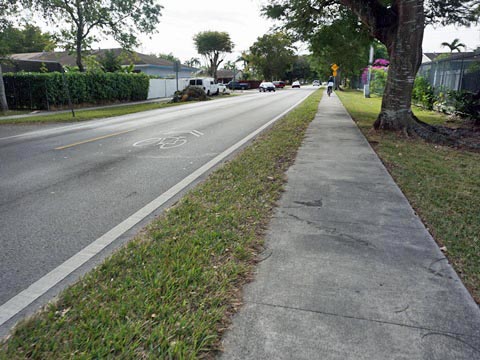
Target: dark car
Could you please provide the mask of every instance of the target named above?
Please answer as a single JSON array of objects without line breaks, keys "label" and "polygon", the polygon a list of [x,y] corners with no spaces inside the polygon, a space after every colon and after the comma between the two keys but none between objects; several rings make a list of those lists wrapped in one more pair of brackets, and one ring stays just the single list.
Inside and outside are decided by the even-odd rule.
[{"label": "dark car", "polygon": [[235,82],[231,81],[227,83],[227,88],[229,89],[240,90],[244,90],[249,89],[250,85],[247,83]]},{"label": "dark car", "polygon": [[285,82],[283,81],[273,81],[274,86],[277,88],[284,88],[285,86]]}]

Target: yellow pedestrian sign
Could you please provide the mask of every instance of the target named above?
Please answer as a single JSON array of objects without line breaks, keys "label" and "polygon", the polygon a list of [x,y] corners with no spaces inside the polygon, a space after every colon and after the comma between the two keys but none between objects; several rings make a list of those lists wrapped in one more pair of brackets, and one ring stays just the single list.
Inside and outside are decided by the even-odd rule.
[{"label": "yellow pedestrian sign", "polygon": [[339,68],[339,66],[338,65],[334,63],[331,67],[331,68],[335,73]]}]

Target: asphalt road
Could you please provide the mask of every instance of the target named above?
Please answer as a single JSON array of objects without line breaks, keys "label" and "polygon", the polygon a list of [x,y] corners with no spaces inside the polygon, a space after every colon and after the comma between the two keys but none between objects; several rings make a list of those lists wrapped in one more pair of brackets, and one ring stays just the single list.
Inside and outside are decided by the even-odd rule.
[{"label": "asphalt road", "polygon": [[[0,304],[15,303],[20,293],[139,210],[236,143],[286,110],[309,94],[314,88],[303,88],[266,93],[253,93],[236,97],[145,112],[79,124],[41,127],[22,127],[0,126],[0,259]],[[0,326],[0,335],[17,320],[33,311],[59,292],[53,287],[49,292]],[[122,236],[124,242],[162,210],[161,207]],[[82,272],[79,270],[65,280],[63,286],[74,281]],[[86,269],[108,253],[105,251],[85,265]],[[0,320],[5,306],[0,307]],[[120,237],[113,247],[123,241]]]}]

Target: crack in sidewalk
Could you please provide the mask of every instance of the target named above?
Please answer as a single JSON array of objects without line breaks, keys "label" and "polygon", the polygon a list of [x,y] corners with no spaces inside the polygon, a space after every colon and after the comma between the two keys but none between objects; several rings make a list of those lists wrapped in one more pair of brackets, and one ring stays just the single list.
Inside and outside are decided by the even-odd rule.
[{"label": "crack in sidewalk", "polygon": [[[430,332],[422,336],[422,338],[431,334],[443,335],[456,338],[456,336],[462,336],[460,337],[470,338],[476,342],[480,342],[480,335],[474,335],[458,333],[450,331],[446,331],[427,327],[423,326],[418,326],[399,323],[391,321],[372,319],[350,315],[345,315],[334,313],[317,310],[304,309],[285,305],[271,304],[253,301],[248,301],[244,304],[252,304],[270,307],[275,308],[280,308],[284,309],[297,311],[302,312],[319,314],[327,316],[338,317],[348,319],[371,322],[376,323],[404,327],[419,330],[429,331]],[[466,344],[470,347],[476,351],[480,352],[476,347],[464,341],[465,340],[457,339]]]}]

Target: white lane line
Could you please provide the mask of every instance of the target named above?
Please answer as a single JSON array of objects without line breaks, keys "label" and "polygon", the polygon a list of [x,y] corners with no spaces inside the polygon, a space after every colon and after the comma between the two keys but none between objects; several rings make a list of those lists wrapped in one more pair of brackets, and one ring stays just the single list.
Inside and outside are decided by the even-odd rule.
[{"label": "white lane line", "polygon": [[289,108],[217,156],[195,171],[128,218],[97,239],[89,245],[44,276],[24,290],[0,306],[0,326],[16,315],[64,279],[70,274],[88,261],[130,229],[152,213],[208,171],[241,147],[305,100],[312,93],[310,92],[306,96]]}]

